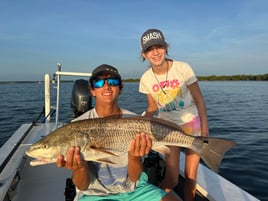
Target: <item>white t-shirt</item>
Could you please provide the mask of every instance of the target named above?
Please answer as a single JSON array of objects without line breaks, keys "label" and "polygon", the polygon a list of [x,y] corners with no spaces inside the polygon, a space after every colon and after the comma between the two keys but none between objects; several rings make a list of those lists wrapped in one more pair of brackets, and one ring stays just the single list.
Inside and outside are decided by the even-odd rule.
[{"label": "white t-shirt", "polygon": [[[109,158],[109,159],[116,163],[114,164],[108,164],[93,162],[89,162],[89,166],[90,184],[86,191],[81,191],[77,189],[77,194],[75,200],[77,200],[83,196],[83,194],[88,195],[102,195],[122,193],[129,192],[134,190],[136,186],[136,182],[132,182],[128,177],[128,152],[119,157]],[[84,120],[83,119],[97,118],[99,117],[94,107],[72,121]],[[137,114],[124,109],[121,109],[123,117],[137,115]]]},{"label": "white t-shirt", "polygon": [[186,87],[197,81],[197,79],[190,65],[184,62],[177,61],[173,61],[173,63],[167,74],[158,75],[153,72],[151,68],[146,71],[141,77],[140,81],[139,92],[146,94],[151,94],[154,100],[156,101],[158,109],[158,117],[172,121],[179,125],[182,125],[193,120],[194,118],[198,117],[198,112],[192,96],[188,88]]}]

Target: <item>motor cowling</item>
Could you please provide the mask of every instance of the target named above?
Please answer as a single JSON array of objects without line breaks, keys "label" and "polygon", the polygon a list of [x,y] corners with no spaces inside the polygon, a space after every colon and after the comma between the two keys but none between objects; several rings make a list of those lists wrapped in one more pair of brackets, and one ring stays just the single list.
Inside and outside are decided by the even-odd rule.
[{"label": "motor cowling", "polygon": [[76,80],[73,86],[72,92],[71,103],[71,108],[73,108],[73,110],[75,117],[79,116],[85,112],[92,108],[92,99],[91,95],[89,91],[89,85],[88,81],[83,79],[78,79],[80,80]]}]

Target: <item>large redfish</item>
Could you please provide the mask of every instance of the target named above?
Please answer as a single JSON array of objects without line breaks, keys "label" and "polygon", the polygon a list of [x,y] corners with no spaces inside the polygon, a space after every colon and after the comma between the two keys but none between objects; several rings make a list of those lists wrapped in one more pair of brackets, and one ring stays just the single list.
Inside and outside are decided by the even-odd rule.
[{"label": "large redfish", "polygon": [[152,149],[161,153],[166,154],[168,153],[169,149],[166,145],[188,148],[196,152],[212,170],[217,171],[224,154],[228,150],[236,144],[228,140],[209,137],[195,137],[184,133],[180,127],[175,124],[165,120],[154,118],[135,116],[136,117],[122,118],[101,118],[78,121],[67,124],[57,129],[49,134],[39,141],[30,146],[26,153],[29,156],[37,159],[45,164],[48,163],[55,162],[59,154],[66,155],[70,146],[80,146],[84,159],[90,161],[114,163],[108,159],[112,156],[116,156],[120,157],[120,154],[128,151],[130,141],[135,137],[138,132],[143,132],[149,135],[152,139],[153,145]]}]

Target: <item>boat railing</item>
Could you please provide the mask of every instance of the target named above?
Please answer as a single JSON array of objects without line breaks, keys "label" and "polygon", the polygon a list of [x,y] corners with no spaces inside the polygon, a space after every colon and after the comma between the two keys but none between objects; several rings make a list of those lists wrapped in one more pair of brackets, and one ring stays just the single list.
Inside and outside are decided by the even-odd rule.
[{"label": "boat railing", "polygon": [[[54,73],[53,78],[53,82],[54,80],[57,84],[56,88],[57,92],[56,97],[56,106],[55,111],[56,109],[56,113],[55,122],[57,128],[58,126],[59,117],[60,101],[60,95],[61,77],[64,76],[68,76],[85,77],[89,77],[93,74],[89,73],[73,72],[67,72],[61,71],[62,67],[62,64],[58,63],[57,66],[58,66],[58,70]],[[51,110],[50,101],[50,81],[49,74],[45,74],[44,78],[45,86],[45,113],[46,121],[50,121],[50,115],[51,113],[50,108]]]}]

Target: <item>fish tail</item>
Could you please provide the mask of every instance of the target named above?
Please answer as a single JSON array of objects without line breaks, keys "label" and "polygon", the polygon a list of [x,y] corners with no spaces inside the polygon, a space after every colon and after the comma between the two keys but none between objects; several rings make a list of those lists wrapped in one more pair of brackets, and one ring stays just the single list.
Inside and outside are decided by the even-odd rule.
[{"label": "fish tail", "polygon": [[226,152],[231,148],[237,144],[233,142],[233,141],[221,139],[213,138],[203,138],[203,146],[201,151],[200,156],[204,162],[208,165],[209,168],[216,172],[218,172],[219,167],[225,153]]}]

